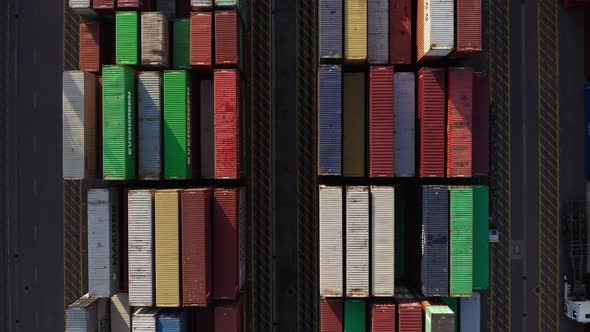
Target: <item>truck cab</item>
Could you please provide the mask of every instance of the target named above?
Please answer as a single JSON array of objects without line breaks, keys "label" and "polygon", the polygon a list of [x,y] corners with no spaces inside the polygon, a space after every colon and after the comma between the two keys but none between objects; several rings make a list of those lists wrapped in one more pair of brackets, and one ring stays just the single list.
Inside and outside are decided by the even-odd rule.
[{"label": "truck cab", "polygon": [[564,306],[564,310],[567,317],[578,322],[583,323],[590,323],[590,300],[580,301],[566,300]]}]

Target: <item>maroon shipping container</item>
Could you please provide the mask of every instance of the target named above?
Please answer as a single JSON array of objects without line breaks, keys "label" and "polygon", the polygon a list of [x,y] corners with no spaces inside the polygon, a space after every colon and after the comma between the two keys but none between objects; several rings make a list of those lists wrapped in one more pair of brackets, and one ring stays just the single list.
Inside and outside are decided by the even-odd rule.
[{"label": "maroon shipping container", "polygon": [[421,68],[418,73],[418,101],[419,151],[419,171],[420,177],[439,177],[441,178],[445,176],[445,72],[443,68]]},{"label": "maroon shipping container", "polygon": [[422,332],[422,308],[419,302],[410,302],[398,303],[397,308],[397,312],[398,332]]},{"label": "maroon shipping container", "polygon": [[481,72],[474,73],[473,94],[473,142],[472,149],[473,175],[478,176],[489,176],[489,137],[490,133],[489,126],[489,108],[490,104],[489,99],[489,83],[488,74]]},{"label": "maroon shipping container", "polygon": [[190,61],[193,68],[202,71],[212,71],[212,12],[196,12],[191,14],[190,23]]},{"label": "maroon shipping container", "polygon": [[394,72],[392,66],[372,66],[370,69],[370,75],[369,82],[370,86],[369,117],[369,137],[370,163],[369,165],[370,177],[394,177],[394,140],[393,83]]},{"label": "maroon shipping container", "polygon": [[91,72],[100,72],[101,68],[101,49],[100,45],[101,39],[101,23],[97,21],[91,21],[87,22],[81,19],[79,27],[79,64],[80,70]]},{"label": "maroon shipping container", "polygon": [[93,0],[93,7],[98,13],[103,14],[108,14],[113,12],[116,6],[115,5],[115,0]]},{"label": "maroon shipping container", "polygon": [[473,75],[471,67],[448,67],[448,71],[447,76],[448,80],[447,107],[447,166],[446,171],[447,177],[472,177],[472,111],[473,105],[472,101],[473,93],[472,87],[473,81]]},{"label": "maroon shipping container", "polygon": [[117,7],[123,9],[121,8],[130,9],[136,9],[140,11],[149,11],[153,10],[153,1],[155,0],[117,0]]},{"label": "maroon shipping container", "polygon": [[239,76],[237,70],[214,70],[214,123],[215,179],[238,179],[240,176],[240,162],[239,153],[240,142],[239,96]]},{"label": "maroon shipping container", "polygon": [[371,310],[371,332],[396,332],[396,309],[394,304],[373,304]]},{"label": "maroon shipping container", "polygon": [[214,310],[215,322],[215,332],[243,332],[243,308],[242,299],[240,298],[235,301],[229,305],[225,304],[217,305]]},{"label": "maroon shipping container", "polygon": [[482,50],[482,22],[482,9],[481,0],[456,0],[456,46],[455,50],[451,55],[451,57],[467,57]]},{"label": "maroon shipping container", "polygon": [[228,11],[215,11],[215,65],[219,67],[230,68],[234,68],[239,66],[239,58],[238,21],[238,13],[234,10],[230,10]]},{"label": "maroon shipping container", "polygon": [[182,289],[183,306],[206,306],[210,303],[211,293],[211,208],[212,191],[209,187],[200,189],[192,189],[184,190],[181,195],[181,209],[182,213],[181,220],[182,252]]},{"label": "maroon shipping container", "polygon": [[213,265],[214,295],[214,299],[236,299],[245,279],[245,221],[244,216],[245,210],[243,206],[244,200],[244,191],[239,188],[226,189],[217,187],[214,191],[214,227],[213,232],[214,236],[213,253],[214,261]]},{"label": "maroon shipping container", "polygon": [[188,324],[188,331],[208,332],[214,332],[214,307],[211,305],[207,307],[197,307],[191,308],[190,324]]},{"label": "maroon shipping container", "polygon": [[390,0],[389,4],[390,16],[390,64],[411,64],[412,62],[411,56],[412,48],[411,49],[412,41],[411,0]]},{"label": "maroon shipping container", "polygon": [[321,328],[320,332],[341,332],[343,328],[343,303],[342,299],[338,298],[321,298],[321,316],[320,320]]}]

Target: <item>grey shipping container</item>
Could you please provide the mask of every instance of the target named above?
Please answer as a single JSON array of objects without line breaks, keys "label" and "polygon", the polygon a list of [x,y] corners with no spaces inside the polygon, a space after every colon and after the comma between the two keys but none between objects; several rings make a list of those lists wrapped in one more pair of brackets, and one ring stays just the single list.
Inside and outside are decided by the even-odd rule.
[{"label": "grey shipping container", "polygon": [[389,13],[388,6],[389,0],[368,0],[368,60],[369,64],[389,64]]},{"label": "grey shipping container", "polygon": [[92,8],[92,0],[69,0],[69,5],[72,10],[76,13],[80,15],[94,15],[95,13],[93,9]]},{"label": "grey shipping container", "polygon": [[172,19],[176,17],[176,0],[156,0],[156,11],[161,12],[162,12],[167,15],[169,19]]},{"label": "grey shipping container", "polygon": [[152,306],[154,302],[154,241],[153,237],[154,221],[154,210],[153,191],[149,190],[130,190],[128,193],[128,253],[129,299],[130,305],[135,307],[144,306]]},{"label": "grey shipping container", "polygon": [[162,105],[162,79],[161,72],[153,71],[147,72],[139,72],[138,77],[138,171],[140,180],[159,180],[162,176],[162,116],[163,112]]},{"label": "grey shipping container", "polygon": [[394,173],[396,177],[411,177],[415,176],[415,74],[412,72],[396,72],[394,75]]},{"label": "grey shipping container", "polygon": [[120,264],[119,241],[119,225],[120,221],[119,212],[120,205],[119,198],[119,193],[114,189],[90,189],[88,192],[88,283],[89,293],[91,297],[110,297],[116,293],[119,289],[120,278],[119,273]]},{"label": "grey shipping container", "polygon": [[369,188],[365,186],[346,187],[346,297],[369,297]]},{"label": "grey shipping container", "polygon": [[341,138],[342,126],[342,106],[341,108],[342,87],[341,66],[331,66],[321,65],[319,73],[319,105],[318,128],[318,169],[319,175],[330,175],[337,176],[341,175],[341,148],[342,142]]},{"label": "grey shipping container", "polygon": [[63,147],[62,151],[63,171],[63,178],[67,180],[78,180],[95,177],[97,172],[97,143],[96,139],[97,109],[97,77],[91,73],[76,70],[63,72],[62,122],[62,135]]},{"label": "grey shipping container", "polygon": [[194,11],[199,11],[209,9],[213,7],[213,0],[191,0],[191,9]]},{"label": "grey shipping container", "polygon": [[156,324],[157,316],[161,309],[144,307],[145,308],[140,308],[134,312],[133,316],[132,321],[133,332],[156,332]]},{"label": "grey shipping container", "polygon": [[215,179],[215,166],[214,125],[214,87],[213,80],[200,80],[200,113],[201,157],[201,177],[208,179]]},{"label": "grey shipping container", "polygon": [[422,202],[421,211],[422,215],[421,256],[421,288],[424,295],[428,297],[437,296],[448,296],[449,288],[448,266],[449,260],[448,252],[449,214],[449,195],[448,188],[443,186],[422,186]]},{"label": "grey shipping container", "polygon": [[319,191],[319,227],[320,247],[319,251],[320,261],[320,295],[330,297],[342,297],[343,293],[343,212],[342,187],[336,186],[331,187],[325,186],[320,186]]},{"label": "grey shipping container", "polygon": [[127,332],[131,330],[131,320],[130,313],[129,298],[128,293],[118,293],[111,297],[110,314],[110,332]]},{"label": "grey shipping container", "polygon": [[160,68],[168,68],[170,60],[169,51],[169,34],[168,29],[169,25],[167,16],[161,12],[145,12],[141,14],[141,64],[144,66],[148,66]]},{"label": "grey shipping container", "polygon": [[371,236],[372,240],[371,253],[372,257],[371,262],[371,272],[372,278],[371,295],[374,296],[390,297],[394,296],[394,283],[395,275],[394,271],[395,243],[395,188],[391,186],[371,186]]},{"label": "grey shipping container", "polygon": [[460,298],[460,307],[459,305],[460,312],[459,316],[460,322],[460,331],[481,331],[481,324],[480,320],[481,312],[480,293],[473,292],[471,297],[466,297]]},{"label": "grey shipping container", "polygon": [[343,0],[319,0],[319,38],[320,58],[342,59],[342,46],[343,14]]},{"label": "grey shipping container", "polygon": [[108,298],[90,298],[87,294],[66,308],[66,332],[87,332],[108,331],[109,324]]}]

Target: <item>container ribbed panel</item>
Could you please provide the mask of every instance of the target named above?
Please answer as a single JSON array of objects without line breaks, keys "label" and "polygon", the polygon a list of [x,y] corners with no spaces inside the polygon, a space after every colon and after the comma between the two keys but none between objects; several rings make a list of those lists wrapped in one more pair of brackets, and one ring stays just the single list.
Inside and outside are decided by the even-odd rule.
[{"label": "container ribbed panel", "polygon": [[372,207],[371,212],[372,224],[371,231],[372,245],[371,249],[372,253],[372,265],[371,270],[372,280],[371,295],[374,296],[390,297],[394,296],[394,281],[395,215],[394,207],[395,205],[395,192],[394,187],[386,187],[372,186],[371,191]]},{"label": "container ribbed panel", "polygon": [[416,31],[416,60],[420,61],[430,49],[431,41],[431,33],[430,35],[431,27],[431,6],[430,4],[431,0],[417,0]]},{"label": "container ribbed panel", "polygon": [[481,0],[458,0],[456,3],[456,22],[457,26],[456,37],[457,43],[456,48],[457,52],[471,53],[481,51],[482,47],[481,36],[482,26],[481,28],[482,4]]},{"label": "container ribbed panel", "polygon": [[389,17],[388,4],[389,0],[368,0],[368,60],[369,64],[389,64]]},{"label": "container ribbed panel", "polygon": [[480,72],[474,73],[473,92],[473,145],[472,149],[473,175],[478,176],[489,176],[489,154],[490,146],[489,141],[490,129],[489,124],[490,120],[489,81],[487,74]]},{"label": "container ribbed panel", "polygon": [[173,69],[191,69],[190,60],[190,19],[186,18],[187,19],[175,19],[173,27]]},{"label": "container ribbed panel", "polygon": [[325,58],[342,59],[342,48],[343,10],[342,8],[343,4],[341,0],[319,0],[319,46],[320,58]]},{"label": "container ribbed panel", "polygon": [[238,1],[240,0],[215,0],[215,6],[224,7],[232,7],[238,5]]},{"label": "container ribbed panel", "polygon": [[422,306],[411,292],[405,287],[396,287],[395,300],[397,307],[397,317],[398,323],[397,327],[399,332],[422,332]]},{"label": "container ribbed panel", "polygon": [[394,171],[394,95],[393,66],[387,66],[385,67],[371,67],[370,72],[369,128],[369,139],[370,157],[369,166],[370,177],[394,177]]},{"label": "container ribbed panel", "polygon": [[343,122],[342,161],[343,176],[360,177],[365,176],[365,150],[366,110],[365,87],[365,73],[354,72],[356,73],[343,73]]},{"label": "container ribbed panel", "polygon": [[474,186],[473,191],[473,204],[474,208],[473,231],[473,290],[485,290],[489,289],[490,277],[490,260],[489,241],[489,186]]},{"label": "container ribbed panel", "polygon": [[319,193],[319,231],[320,243],[319,247],[320,263],[320,293],[322,296],[343,297],[343,209],[343,187],[332,187],[320,186]]},{"label": "container ribbed panel", "polygon": [[460,331],[481,331],[482,326],[480,319],[481,313],[481,309],[480,294],[474,292],[471,297],[460,298],[460,313],[456,313],[460,318]]},{"label": "container ribbed panel", "polygon": [[450,193],[450,295],[453,296],[470,296],[473,288],[473,187],[452,187]]},{"label": "container ribbed panel", "polygon": [[448,306],[444,305],[430,305],[425,307],[425,331],[432,332],[438,331],[441,332],[455,332],[454,320],[455,322],[455,316],[452,310]]},{"label": "container ribbed panel", "polygon": [[142,66],[146,66],[161,67],[165,68],[169,66],[168,24],[168,18],[163,12],[145,12],[141,14],[141,62]]},{"label": "container ribbed panel", "polygon": [[177,190],[158,190],[155,194],[155,222],[156,282],[156,305],[159,307],[180,307],[180,272],[179,233],[179,194]]},{"label": "container ribbed panel", "polygon": [[153,191],[147,190],[132,190],[128,192],[128,250],[129,261],[128,263],[129,285],[129,301],[130,305],[135,307],[144,306],[152,306],[154,303],[154,295],[153,291],[154,287],[154,253],[153,249],[154,243],[153,237],[154,217]]},{"label": "container ribbed panel", "polygon": [[437,186],[422,186],[422,225],[421,246],[422,250],[421,255],[421,289],[425,296],[448,296],[449,281],[448,276],[448,265],[449,260],[448,256],[449,220],[448,213],[449,195],[447,187]]},{"label": "container ribbed panel", "polygon": [[91,0],[69,0],[69,7],[76,13],[80,15],[93,15],[96,13],[92,10],[91,5]]},{"label": "container ribbed panel", "polygon": [[236,70],[215,70],[214,75],[214,135],[215,157],[215,179],[238,179],[240,176],[240,132],[239,75]]},{"label": "container ribbed panel", "polygon": [[127,332],[131,330],[131,318],[130,313],[129,298],[127,293],[119,293],[111,296],[110,307],[110,320],[111,332]]},{"label": "container ribbed panel", "polygon": [[117,12],[116,17],[116,64],[138,65],[140,61],[139,54],[139,43],[140,39],[139,30],[139,16],[138,12],[128,11],[123,12]]},{"label": "container ribbed panel", "polygon": [[371,332],[395,332],[396,320],[396,306],[393,304],[373,304],[371,307]]},{"label": "container ribbed panel", "polygon": [[319,92],[318,143],[318,171],[319,175],[341,175],[341,145],[342,120],[341,91],[342,87],[341,66],[329,66],[321,65],[319,72]]},{"label": "container ribbed panel", "polygon": [[215,11],[215,66],[232,67],[239,67],[239,54],[238,49],[239,45],[238,34],[238,16],[237,11],[232,10],[230,11]]},{"label": "container ribbed panel", "polygon": [[344,306],[345,308],[345,312],[344,316],[345,320],[345,324],[344,331],[365,331],[367,318],[366,315],[366,301],[359,299],[347,299]]},{"label": "container ribbed panel", "polygon": [[94,331],[98,325],[97,316],[97,312],[98,308],[97,299],[91,299],[86,297],[78,300],[66,308],[66,332],[83,332]]},{"label": "container ribbed panel", "polygon": [[200,134],[201,142],[200,147],[201,159],[200,163],[201,169],[201,177],[207,179],[211,179],[215,178],[215,170],[214,119],[214,84],[213,80],[201,80],[200,83]]},{"label": "container ribbed panel", "polygon": [[320,308],[320,332],[337,332],[342,331],[343,324],[343,304],[342,299],[336,298],[322,298]]},{"label": "container ribbed panel", "polygon": [[162,148],[161,144],[162,134],[162,78],[160,72],[139,72],[138,77],[138,168],[139,178],[143,180],[157,180],[161,179],[162,173]]},{"label": "container ribbed panel", "polygon": [[444,69],[436,68],[422,68],[418,73],[418,116],[420,147],[420,177],[444,177],[445,173],[445,77],[445,73]]},{"label": "container ribbed panel", "polygon": [[81,19],[79,27],[79,66],[81,70],[92,72],[100,72],[101,68],[101,51],[100,47],[101,41],[101,22],[88,22]]},{"label": "container ribbed panel", "polygon": [[362,63],[367,60],[367,0],[345,0],[345,18],[344,22],[345,26],[345,39],[344,43],[345,49],[345,62]]},{"label": "container ribbed panel", "polygon": [[110,14],[115,7],[116,7],[115,4],[116,0],[93,0],[92,3],[94,9],[101,9]]},{"label": "container ribbed panel", "polygon": [[472,101],[473,93],[472,88],[473,76],[471,67],[448,67],[447,110],[447,162],[446,173],[447,177],[472,177],[472,115],[473,105]]},{"label": "container ribbed panel", "polygon": [[431,56],[440,57],[448,55],[453,50],[454,44],[454,4],[453,0],[426,0],[430,1],[431,7],[430,16],[431,14],[431,49],[427,54],[427,56]]},{"label": "container ribbed panel", "polygon": [[199,12],[195,13],[191,13],[190,24],[190,56],[191,64],[194,68],[202,70],[211,70],[212,66],[212,35],[213,21],[212,12]]},{"label": "container ribbed panel", "polygon": [[362,186],[346,188],[346,297],[369,297],[369,197],[369,188]]},{"label": "container ribbed panel", "polygon": [[212,6],[213,8],[213,0],[191,0],[191,9],[194,11],[206,10],[211,8]]},{"label": "container ribbed panel", "polygon": [[412,64],[412,4],[411,0],[389,0],[390,33],[389,38],[390,60],[391,64]]},{"label": "container ribbed panel", "polygon": [[174,309],[165,309],[158,315],[156,325],[156,330],[164,332],[186,332],[188,322],[187,321],[187,311],[180,308]]},{"label": "container ribbed panel", "polygon": [[394,74],[394,173],[396,177],[411,177],[415,176],[415,74],[411,72],[398,72]]},{"label": "container ribbed panel", "polygon": [[189,73],[185,71],[164,71],[164,179],[189,179],[192,177],[191,132],[191,109],[190,105],[191,91],[191,77]]},{"label": "container ribbed panel", "polygon": [[161,309],[155,308],[140,308],[133,314],[132,323],[133,328],[133,332],[156,332],[156,318]]}]

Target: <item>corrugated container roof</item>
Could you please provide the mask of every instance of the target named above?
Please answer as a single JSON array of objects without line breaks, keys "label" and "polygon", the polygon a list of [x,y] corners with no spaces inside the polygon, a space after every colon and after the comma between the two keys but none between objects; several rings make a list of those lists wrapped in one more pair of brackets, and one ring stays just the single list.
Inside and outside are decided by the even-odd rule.
[{"label": "corrugated container roof", "polygon": [[190,60],[190,19],[186,18],[181,19],[175,19],[173,26],[173,69],[191,69]]},{"label": "corrugated container roof", "polygon": [[352,63],[364,63],[367,59],[367,0],[347,0],[345,3],[344,38],[345,56],[345,62]]},{"label": "corrugated container roof", "polygon": [[215,179],[240,179],[240,105],[239,101],[240,91],[240,87],[239,74],[237,70],[214,70],[214,131],[215,161]]},{"label": "corrugated container roof", "polygon": [[212,12],[192,12],[190,20],[190,55],[191,65],[196,69],[206,71],[210,71],[212,68],[212,50],[213,46],[212,41],[213,19]]},{"label": "corrugated container roof", "polygon": [[480,0],[456,0],[456,25],[457,29],[456,34],[456,52],[453,54],[461,56],[472,54],[482,50],[482,1]]},{"label": "corrugated container roof", "polygon": [[343,73],[343,96],[344,100],[343,107],[343,125],[344,129],[343,133],[342,152],[343,163],[342,167],[344,176],[361,177],[365,176],[365,135],[366,119],[365,82],[365,73]]},{"label": "corrugated container roof", "polygon": [[318,171],[319,175],[332,175],[337,176],[341,175],[341,155],[342,109],[341,100],[342,78],[340,66],[335,66],[321,65],[319,71],[319,107],[318,130]]},{"label": "corrugated container roof", "polygon": [[202,178],[211,179],[215,178],[215,170],[214,121],[215,112],[214,111],[214,84],[213,80],[200,80],[200,109],[200,148],[201,158],[200,162]]},{"label": "corrugated container roof", "polygon": [[101,68],[101,22],[95,21],[88,21],[80,20],[79,29],[79,66],[81,70],[92,72],[100,72]]},{"label": "corrugated container roof", "polygon": [[489,261],[489,186],[474,186],[473,191],[473,204],[474,208],[473,233],[473,290],[485,290],[489,289],[490,268]]},{"label": "corrugated container roof", "polygon": [[394,162],[394,175],[397,177],[411,177],[415,176],[415,74],[411,72],[396,72],[394,75]]},{"label": "corrugated container roof", "polygon": [[140,41],[140,27],[139,22],[140,20],[139,13],[134,11],[126,11],[122,12],[120,11],[116,13],[116,64],[135,65],[140,64],[140,51],[139,47]]},{"label": "corrugated container roof", "polygon": [[233,10],[227,11],[215,11],[215,63],[216,67],[228,67],[232,68],[239,67],[239,27],[237,11]]},{"label": "corrugated container roof", "polygon": [[84,332],[96,330],[98,323],[97,319],[98,309],[97,299],[90,298],[86,295],[68,306],[66,309],[65,316],[66,332]]},{"label": "corrugated container roof", "polygon": [[474,292],[471,297],[465,297],[460,299],[460,313],[457,314],[460,318],[460,331],[481,331],[482,326],[480,321],[481,311],[480,294]]},{"label": "corrugated container roof", "polygon": [[241,297],[230,304],[220,305],[216,305],[214,309],[215,321],[215,332],[240,332],[244,330],[243,321],[244,321],[243,316],[244,315],[243,308],[243,302]]},{"label": "corrugated container roof", "polygon": [[397,307],[397,320],[398,322],[397,327],[399,332],[422,332],[422,307],[413,294],[405,287],[396,287],[395,300]]},{"label": "corrugated container roof", "polygon": [[106,12],[108,13],[112,13],[112,10],[116,7],[115,4],[115,0],[93,0],[92,3],[93,3],[93,7],[94,9],[98,9],[107,10]]},{"label": "corrugated container roof", "polygon": [[213,0],[191,0],[191,10],[196,11],[205,10],[209,9],[213,7]]},{"label": "corrugated container roof", "polygon": [[141,65],[161,68],[165,68],[169,67],[169,34],[168,29],[169,25],[167,16],[161,12],[145,12],[141,14]]},{"label": "corrugated container roof", "polygon": [[447,56],[454,48],[454,4],[453,0],[441,0],[433,2],[428,0],[418,0],[417,7],[417,25],[416,29],[417,59],[419,61],[423,59],[426,60]]},{"label": "corrugated container roof", "polygon": [[342,59],[342,40],[343,18],[343,4],[341,0],[319,0],[319,13],[318,17],[319,21],[319,48],[320,58]]},{"label": "corrugated container roof", "polygon": [[390,54],[390,60],[391,64],[412,64],[412,58],[412,7],[411,0],[389,0],[390,32],[389,40]]},{"label": "corrugated container roof", "polygon": [[179,206],[179,191],[175,189],[171,190],[157,190],[155,193],[155,240],[156,302],[157,307],[180,307],[180,283],[179,220],[180,207]]},{"label": "corrugated container roof", "polygon": [[371,309],[371,332],[396,332],[396,308],[395,304],[372,304]]},{"label": "corrugated container roof", "polygon": [[146,72],[138,72],[138,81],[137,85],[138,93],[138,175],[141,180],[159,180],[162,176],[162,119],[163,115],[162,80],[161,72],[154,71]]},{"label": "corrugated container roof", "polygon": [[343,300],[339,298],[321,298],[320,315],[320,332],[341,332],[343,327]]},{"label": "corrugated container roof", "polygon": [[156,325],[156,331],[175,332],[183,332],[187,331],[187,327],[188,323],[187,318],[188,314],[186,310],[179,308],[173,309],[165,309],[161,311],[158,315]]},{"label": "corrugated container roof", "polygon": [[319,191],[319,252],[320,294],[323,296],[342,297],[343,293],[343,200],[342,196],[343,192],[343,187],[336,187],[320,186]]},{"label": "corrugated container roof", "polygon": [[473,288],[473,187],[451,187],[450,194],[450,296],[470,296]]},{"label": "corrugated container roof", "polygon": [[394,85],[393,77],[394,71],[392,66],[386,66],[380,67],[373,66],[370,69],[369,126],[369,147],[370,151],[369,172],[370,177],[394,177],[394,113],[393,109],[394,103]]},{"label": "corrugated container roof", "polygon": [[156,321],[158,313],[163,309],[157,308],[153,308],[145,307],[139,309],[134,312],[132,319],[133,332],[156,332]]},{"label": "corrugated container roof", "polygon": [[151,11],[153,6],[153,1],[155,0],[117,0],[117,7],[120,8],[128,8],[137,9],[140,11]]},{"label": "corrugated container roof", "polygon": [[96,13],[92,10],[91,5],[91,0],[69,0],[69,7],[76,13],[80,15],[93,15]]},{"label": "corrugated container roof", "polygon": [[191,179],[192,175],[192,155],[191,151],[192,147],[191,122],[191,75],[186,71],[165,71],[163,79],[164,81],[164,179]]},{"label": "corrugated container roof", "polygon": [[442,332],[454,332],[454,313],[448,306],[444,305],[431,305],[425,307],[425,331],[429,332],[433,332],[437,331]]},{"label": "corrugated container roof", "polygon": [[366,304],[365,300],[354,299],[356,300],[346,299],[344,305],[345,309],[344,318],[345,324],[344,331],[365,331],[366,327]]},{"label": "corrugated container roof", "polygon": [[215,0],[215,6],[218,7],[233,7],[239,5],[239,0]]},{"label": "corrugated container roof", "polygon": [[154,303],[154,248],[154,205],[153,196],[154,192],[151,190],[130,190],[127,195],[128,199],[127,207],[128,219],[128,245],[129,265],[128,269],[129,277],[129,301],[131,306],[152,306]]},{"label": "corrugated container roof", "polygon": [[389,64],[389,17],[388,4],[389,0],[367,0],[368,4],[368,39],[367,43],[368,51],[368,64]]},{"label": "corrugated container roof", "polygon": [[129,297],[127,293],[117,293],[111,297],[110,316],[110,332],[127,332],[131,330],[131,321],[129,301]]},{"label": "corrugated container roof", "polygon": [[392,186],[371,186],[371,221],[372,257],[371,278],[372,282],[371,291],[371,296],[383,296],[390,297],[394,296],[394,274],[395,240],[395,188]]},{"label": "corrugated container roof", "polygon": [[369,188],[365,186],[346,187],[346,297],[369,297]]},{"label": "corrugated container roof", "polygon": [[422,225],[421,246],[422,250],[421,255],[421,288],[425,296],[447,296],[449,287],[448,272],[448,263],[449,259],[448,255],[449,219],[449,193],[447,187],[439,186],[422,186]]},{"label": "corrugated container roof", "polygon": [[477,71],[474,75],[473,92],[473,148],[472,146],[473,175],[480,176],[489,176],[489,137],[490,133],[489,122],[490,118],[489,85],[488,74]]},{"label": "corrugated container roof", "polygon": [[442,68],[421,68],[418,73],[418,117],[419,131],[420,153],[420,177],[444,177],[445,173],[445,70]]},{"label": "corrugated container roof", "polygon": [[473,111],[472,90],[473,76],[471,67],[448,67],[447,110],[447,162],[446,173],[447,177],[472,177],[472,115]]}]

